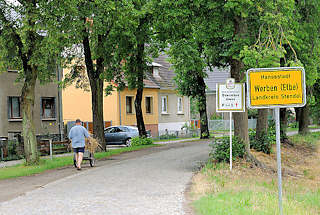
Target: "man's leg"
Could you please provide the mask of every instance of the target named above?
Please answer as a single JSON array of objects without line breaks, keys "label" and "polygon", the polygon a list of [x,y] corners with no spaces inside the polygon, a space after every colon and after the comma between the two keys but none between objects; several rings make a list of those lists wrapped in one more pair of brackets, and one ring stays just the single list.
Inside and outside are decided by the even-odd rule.
[{"label": "man's leg", "polygon": [[77,167],[80,168],[81,168],[81,164],[83,159],[83,153],[82,152],[78,152],[80,153],[76,153],[78,154]]},{"label": "man's leg", "polygon": [[77,168],[78,167],[79,153],[77,153],[79,152],[75,153],[76,163]]}]

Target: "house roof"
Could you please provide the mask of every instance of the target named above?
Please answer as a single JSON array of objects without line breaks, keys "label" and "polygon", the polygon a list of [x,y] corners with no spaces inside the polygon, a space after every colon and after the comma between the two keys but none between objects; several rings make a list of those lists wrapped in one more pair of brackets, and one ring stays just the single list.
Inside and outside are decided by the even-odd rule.
[{"label": "house roof", "polygon": [[[169,56],[163,53],[161,53],[158,57],[153,59],[152,66],[152,68],[157,67],[159,72],[159,76],[153,76],[152,71],[147,76],[148,80],[159,87],[161,89],[172,89],[172,90],[176,89],[176,85],[174,80],[175,74],[172,68],[172,66],[168,61]],[[219,68],[215,67],[212,71],[207,70],[207,78],[205,78],[205,82],[207,86],[207,92],[212,92],[216,91],[216,84],[219,83],[225,83],[226,79],[230,78],[230,67],[223,68]]]},{"label": "house roof", "polygon": [[155,88],[159,89],[160,87],[159,85],[150,78],[147,76],[147,78],[145,78],[143,82],[144,82],[144,87],[147,88]]},{"label": "house roof", "polygon": [[171,65],[168,61],[168,57],[169,58],[166,54],[162,53],[159,56],[159,57],[153,59],[152,68],[157,67],[159,72],[159,76],[153,76],[152,71],[151,69],[151,74],[149,75],[153,82],[157,83],[160,87],[160,89],[176,89],[176,85],[174,81],[174,78],[175,74],[171,67]]},{"label": "house roof", "polygon": [[207,73],[208,77],[204,79],[207,86],[207,92],[211,92],[216,91],[216,84],[219,83],[225,83],[226,79],[230,78],[230,67],[224,68],[219,68],[215,67],[214,69],[213,67],[213,71],[207,71]]}]

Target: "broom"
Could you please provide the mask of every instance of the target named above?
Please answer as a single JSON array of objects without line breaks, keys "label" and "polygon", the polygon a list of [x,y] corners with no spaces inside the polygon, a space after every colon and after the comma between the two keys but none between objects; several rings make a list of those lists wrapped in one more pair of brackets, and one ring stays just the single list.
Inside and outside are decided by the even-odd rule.
[{"label": "broom", "polygon": [[86,138],[85,149],[89,151],[91,153],[95,153],[98,147],[102,148],[102,147],[99,143],[97,139],[90,137],[88,138]]}]

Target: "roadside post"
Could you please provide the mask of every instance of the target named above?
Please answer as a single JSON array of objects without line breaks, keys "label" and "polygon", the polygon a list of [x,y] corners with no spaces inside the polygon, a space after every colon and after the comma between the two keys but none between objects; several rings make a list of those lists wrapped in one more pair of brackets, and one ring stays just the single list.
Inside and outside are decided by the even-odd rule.
[{"label": "roadside post", "polygon": [[230,120],[230,153],[230,172],[232,169],[232,112],[244,112],[245,110],[245,88],[244,84],[239,83],[235,83],[235,79],[231,78],[227,79],[225,84],[221,83],[217,84],[216,87],[217,91],[216,102],[216,112],[229,112]]},{"label": "roadside post", "polygon": [[247,103],[249,108],[257,109],[264,108],[273,108],[275,112],[277,159],[278,183],[279,210],[281,215],[283,214],[282,201],[282,184],[281,161],[280,125],[280,108],[297,107],[303,107],[306,103],[305,70],[301,67],[280,67],[278,68],[263,68],[249,69],[247,72]]},{"label": "roadside post", "polygon": [[49,139],[50,155],[51,161],[53,158],[53,152],[52,143],[52,139]]}]

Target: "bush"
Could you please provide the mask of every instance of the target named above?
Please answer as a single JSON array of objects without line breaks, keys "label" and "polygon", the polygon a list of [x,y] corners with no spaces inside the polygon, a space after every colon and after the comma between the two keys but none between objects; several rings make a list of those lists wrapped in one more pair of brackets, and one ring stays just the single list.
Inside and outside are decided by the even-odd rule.
[{"label": "bush", "polygon": [[152,144],[153,142],[151,138],[145,138],[136,137],[132,138],[131,142],[131,146],[135,146],[148,145]]},{"label": "bush", "polygon": [[160,137],[158,138],[163,139],[175,139],[178,137],[174,134],[163,134],[165,135],[160,135]]},{"label": "bush", "polygon": [[210,116],[210,120],[222,120],[223,119],[222,115],[215,113],[214,113]]},{"label": "bush", "polygon": [[[215,138],[212,144],[209,145],[213,148],[212,149],[210,153],[210,158],[211,158],[219,162],[229,162],[230,160],[230,141],[229,137],[224,137],[220,138]],[[242,140],[241,140],[237,137],[233,137],[232,142],[232,156],[233,160],[235,160],[240,157],[240,158],[244,157],[245,153],[245,146]]]},{"label": "bush", "polygon": [[272,150],[272,145],[275,144],[276,140],[276,136],[275,125],[273,121],[269,121],[268,129],[267,133],[266,133],[259,137],[256,137],[256,130],[250,130],[249,132],[250,144],[250,148],[252,148],[256,150],[256,151],[263,152],[263,153],[270,154]]}]

